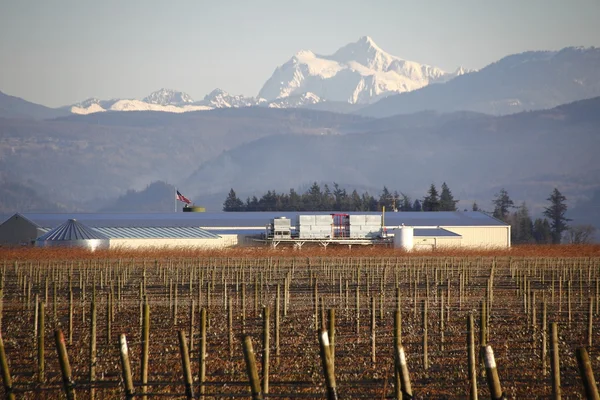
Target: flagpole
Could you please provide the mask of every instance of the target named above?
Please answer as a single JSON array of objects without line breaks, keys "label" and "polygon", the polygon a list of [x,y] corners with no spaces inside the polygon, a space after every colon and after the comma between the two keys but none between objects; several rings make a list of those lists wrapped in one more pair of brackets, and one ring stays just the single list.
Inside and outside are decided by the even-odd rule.
[{"label": "flagpole", "polygon": [[175,213],[177,213],[177,190],[175,187],[175,190],[176,192],[174,197],[175,201]]}]

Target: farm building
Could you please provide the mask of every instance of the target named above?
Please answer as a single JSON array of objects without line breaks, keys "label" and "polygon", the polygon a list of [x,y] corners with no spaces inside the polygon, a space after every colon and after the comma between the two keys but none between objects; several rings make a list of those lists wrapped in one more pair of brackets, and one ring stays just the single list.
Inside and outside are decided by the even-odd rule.
[{"label": "farm building", "polygon": [[168,218],[175,215],[180,216],[185,214],[121,214],[85,213],[58,214],[17,213],[0,225],[0,245],[27,245],[35,242],[39,245],[48,245],[49,241],[43,241],[47,233],[52,232],[70,220],[76,220],[78,225],[107,239],[111,248],[119,247],[130,248],[167,247],[192,247],[215,248],[231,246],[230,238],[220,236],[202,229],[186,218]]},{"label": "farm building", "polygon": [[31,244],[41,236],[74,218],[79,224],[107,237],[111,247],[140,248],[158,246],[187,246],[211,248],[220,248],[243,244],[259,244],[253,240],[259,238],[268,238],[270,233],[279,235],[276,239],[286,241],[328,243],[337,238],[343,239],[343,244],[359,243],[370,244],[375,241],[392,244],[394,236],[401,226],[412,227],[412,249],[432,249],[444,247],[487,248],[510,248],[510,226],[481,212],[403,212],[369,213],[351,212],[345,214],[325,212],[209,212],[205,213],[119,213],[115,214],[99,213],[57,213],[51,214],[29,213],[15,214],[7,218],[0,226],[0,245]]}]

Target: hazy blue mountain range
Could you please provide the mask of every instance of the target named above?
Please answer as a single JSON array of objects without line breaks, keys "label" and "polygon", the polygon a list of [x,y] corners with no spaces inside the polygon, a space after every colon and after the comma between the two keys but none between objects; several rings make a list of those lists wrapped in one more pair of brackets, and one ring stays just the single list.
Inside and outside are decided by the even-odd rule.
[{"label": "hazy blue mountain range", "polygon": [[417,196],[422,196],[431,182],[448,182],[458,198],[476,200],[480,203],[491,200],[495,192],[504,187],[518,200],[526,200],[532,209],[539,209],[552,189],[557,186],[574,202],[587,196],[593,188],[600,188],[600,163],[596,154],[600,146],[600,97],[543,111],[529,112],[500,117],[465,112],[450,114],[423,113],[370,121],[359,121],[347,130],[348,134],[300,135],[282,135],[262,138],[232,149],[201,165],[183,184],[187,187],[195,187],[198,194],[212,194],[225,191],[232,187],[241,194],[272,189],[287,191],[310,180],[330,182],[345,182],[379,188],[384,185]]},{"label": "hazy blue mountain range", "polygon": [[593,199],[594,191],[600,190],[600,163],[596,154],[600,146],[600,97],[545,110],[502,116],[493,116],[472,112],[439,113],[430,111],[379,119],[303,109],[240,108],[176,114],[157,112],[114,112],[46,120],[0,119],[0,199],[7,199],[0,209],[20,211],[43,208],[39,203],[29,206],[14,195],[3,195],[12,182],[22,186],[17,193],[46,200],[47,209],[97,210],[105,209],[134,211],[140,207],[170,207],[169,190],[150,191],[149,183],[159,181],[175,186],[198,204],[213,210],[220,208],[230,188],[234,188],[240,197],[259,195],[268,190],[284,191],[305,188],[313,182],[338,182],[344,187],[361,188],[377,195],[383,186],[406,193],[414,199],[424,196],[429,184],[447,181],[463,209],[476,200],[483,208],[503,186],[516,202],[525,200],[534,213],[544,206],[549,193],[556,186],[567,196],[570,206],[597,207]]},{"label": "hazy blue mountain range", "polygon": [[71,113],[62,109],[55,109],[29,102],[18,97],[8,95],[0,91],[0,118],[13,118],[36,119],[48,119],[68,115]]},{"label": "hazy blue mountain range", "polygon": [[25,182],[30,186],[44,188],[56,201],[80,205],[81,201],[102,204],[107,199],[113,199],[131,189],[141,189],[151,182],[158,180],[175,183],[185,180],[194,169],[223,152],[266,136],[302,134],[310,135],[344,131],[354,123],[366,120],[364,117],[307,110],[287,109],[243,108],[179,114],[156,112],[142,112],[102,113],[83,116],[73,116],[47,121],[12,119],[0,119],[0,168],[6,181]]},{"label": "hazy blue mountain range", "polygon": [[433,110],[441,112],[462,111],[466,110],[498,115],[508,114],[530,110],[545,109],[582,99],[600,96],[600,48],[590,48],[568,47],[559,51],[539,51],[510,55],[486,67],[479,71],[459,76],[443,84],[430,85],[411,92],[390,96],[357,111],[361,115],[380,117],[418,112],[424,110]]},{"label": "hazy blue mountain range", "polygon": [[308,50],[298,52],[288,61],[275,69],[272,76],[265,82],[257,96],[232,95],[220,89],[215,89],[201,100],[195,101],[185,92],[163,88],[142,99],[119,99],[103,100],[91,98],[75,104],[57,109],[51,109],[0,93],[0,117],[45,119],[71,114],[95,114],[107,112],[158,111],[173,113],[183,113],[223,108],[261,107],[270,108],[305,108],[344,113],[356,113],[367,116],[382,117],[431,110],[440,112],[473,111],[496,115],[504,115],[528,110],[545,109],[578,100],[600,96],[600,48],[567,47],[559,51],[532,51],[508,56],[478,71],[472,71],[461,68],[449,73],[435,67],[405,60],[387,53],[380,48],[368,37],[363,37],[356,42],[348,44],[329,56],[318,55]]}]

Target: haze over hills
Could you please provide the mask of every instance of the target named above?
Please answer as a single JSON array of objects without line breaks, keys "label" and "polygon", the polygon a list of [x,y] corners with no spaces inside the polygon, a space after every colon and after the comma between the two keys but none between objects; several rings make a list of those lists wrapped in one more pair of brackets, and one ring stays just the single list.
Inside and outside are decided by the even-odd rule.
[{"label": "haze over hills", "polygon": [[69,112],[65,110],[49,108],[42,105],[29,102],[18,97],[8,95],[0,91],[0,118],[19,118],[42,119],[56,118],[57,117],[69,115]]},{"label": "haze over hills", "polygon": [[227,150],[262,137],[293,134],[319,134],[325,131],[339,131],[357,121],[366,120],[363,117],[306,110],[292,109],[242,108],[178,114],[155,112],[114,112],[68,117],[47,121],[0,119],[0,170],[5,172],[5,181],[27,182],[31,185],[47,189],[53,198],[61,202],[96,202],[121,195],[129,189],[140,189],[156,179],[174,183],[183,180],[202,163]]},{"label": "haze over hills", "polygon": [[548,110],[498,117],[469,113],[445,115],[426,113],[358,123],[349,129],[353,134],[308,136],[294,135],[265,137],[230,150],[204,164],[185,181],[184,186],[199,188],[198,193],[206,194],[225,191],[231,186],[241,193],[281,188],[285,190],[296,187],[308,180],[345,182],[381,188],[385,185],[410,193],[425,193],[430,182],[448,181],[456,193],[463,193],[474,199],[491,199],[494,192],[504,187],[525,199],[534,207],[543,202],[554,186],[559,186],[572,200],[600,186],[600,164],[595,153],[600,146],[597,128],[600,123],[600,97]]},{"label": "haze over hills", "polygon": [[600,189],[600,163],[595,155],[600,144],[597,128],[600,124],[600,97],[546,110],[499,117],[470,112],[445,113],[425,112],[380,119],[302,109],[238,108],[176,114],[157,112],[116,112],[67,117],[48,121],[0,119],[0,170],[4,171],[3,183],[18,182],[43,194],[48,201],[71,209],[86,210],[135,208],[136,201],[113,201],[131,189],[142,190],[153,182],[161,180],[176,186],[202,206],[207,198],[217,210],[231,187],[243,198],[269,190],[286,191],[315,182],[336,182],[353,187],[363,187],[375,195],[384,185],[417,198],[423,196],[430,183],[448,182],[457,198],[462,199],[461,208],[468,207],[473,199],[483,206],[504,186],[516,202],[526,200],[532,210],[540,210],[551,190],[556,186],[568,197],[570,206],[592,197],[593,192]]},{"label": "haze over hills", "polygon": [[524,111],[551,108],[563,104],[600,95],[600,48],[569,47],[558,51],[534,51],[508,56],[476,72],[460,76],[442,85],[430,85],[419,90],[388,97],[356,112],[366,116],[384,117],[402,113],[408,114],[424,110],[434,110],[440,112],[462,111],[466,110],[498,115],[503,115]]},{"label": "haze over hills", "polygon": [[232,95],[220,89],[215,89],[198,102],[185,92],[163,88],[141,99],[121,99],[101,100],[93,97],[77,104],[54,109],[29,103],[21,99],[0,94],[0,116],[43,119],[72,114],[89,114],[107,111],[157,111],[180,113],[225,108],[259,107],[280,108],[305,108],[380,117],[430,110],[441,112],[463,111],[467,110],[497,115],[503,115],[528,110],[543,109],[578,100],[600,96],[600,48],[569,47],[558,51],[534,51],[508,56],[478,71],[472,71],[459,67],[451,74],[439,68],[403,59],[385,52],[370,37],[365,36],[327,56],[318,55],[308,50],[299,51],[288,61],[275,69],[272,75],[263,85],[257,96]]}]

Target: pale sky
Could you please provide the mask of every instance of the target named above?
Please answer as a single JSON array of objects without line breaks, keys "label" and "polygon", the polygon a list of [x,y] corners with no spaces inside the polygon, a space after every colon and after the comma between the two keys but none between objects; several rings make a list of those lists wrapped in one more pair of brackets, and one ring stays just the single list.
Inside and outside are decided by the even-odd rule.
[{"label": "pale sky", "polygon": [[300,49],[311,50],[318,54],[331,54],[344,45],[368,34],[384,51],[408,60],[429,64],[451,71],[460,66],[479,69],[507,55],[530,50],[556,50],[569,46],[600,46],[600,0],[422,0],[354,1],[220,0],[211,2],[199,0],[164,1],[144,0],[42,0],[0,0],[0,91],[34,102],[54,107],[75,103],[88,98],[141,98],[163,87],[184,91],[198,101],[217,87],[234,94],[255,96],[276,67],[287,61]]}]

